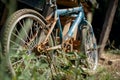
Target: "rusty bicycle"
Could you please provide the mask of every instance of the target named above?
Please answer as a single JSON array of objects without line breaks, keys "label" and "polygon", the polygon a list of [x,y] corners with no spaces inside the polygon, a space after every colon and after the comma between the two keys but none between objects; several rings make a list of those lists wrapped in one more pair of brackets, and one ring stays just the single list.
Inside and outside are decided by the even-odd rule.
[{"label": "rusty bicycle", "polygon": [[[55,70],[48,71],[47,74],[50,74],[51,71],[53,72],[51,74],[55,72],[57,73],[57,71],[56,67],[58,67],[57,62],[56,56],[62,55],[60,54],[64,53],[65,54],[73,52],[72,56],[72,60],[71,58],[68,60],[73,61],[74,65],[78,60],[77,67],[82,62],[86,62],[83,69],[96,70],[98,63],[98,58],[97,45],[92,26],[86,19],[85,17],[84,10],[81,4],[78,5],[78,7],[75,7],[63,9],[58,9],[56,2],[56,0],[46,0],[45,5],[47,5],[43,8],[44,14],[40,14],[38,11],[31,9],[21,9],[12,14],[8,19],[5,25],[2,42],[3,50],[3,54],[9,54],[9,61],[10,61],[9,65],[11,65],[11,71],[15,76],[16,72],[15,69],[18,64],[22,66],[23,70],[27,68],[25,66],[24,59],[25,57],[21,55],[27,55],[29,56],[33,54],[39,59],[44,58],[45,58],[49,61],[42,61],[50,64],[46,67]],[[82,59],[80,59],[81,55],[85,55],[86,60]],[[32,61],[27,63],[35,63],[33,62],[37,60],[29,60]],[[69,58],[68,56],[67,59]]]}]

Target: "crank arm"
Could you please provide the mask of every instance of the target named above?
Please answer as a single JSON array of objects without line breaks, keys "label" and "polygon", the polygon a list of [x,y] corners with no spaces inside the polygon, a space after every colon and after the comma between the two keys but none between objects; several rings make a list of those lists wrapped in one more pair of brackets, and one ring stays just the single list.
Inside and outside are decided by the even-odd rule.
[{"label": "crank arm", "polygon": [[61,49],[63,47],[60,45],[56,45],[58,46],[56,46],[51,47],[45,50],[49,51],[52,50]]}]

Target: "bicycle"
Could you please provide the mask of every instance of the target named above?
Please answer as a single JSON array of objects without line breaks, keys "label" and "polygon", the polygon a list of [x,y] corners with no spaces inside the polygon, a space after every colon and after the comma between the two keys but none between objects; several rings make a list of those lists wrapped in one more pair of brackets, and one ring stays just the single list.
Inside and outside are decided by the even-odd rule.
[{"label": "bicycle", "polygon": [[[44,58],[48,60],[49,61],[46,61],[44,60],[45,63],[49,63],[49,67],[53,69],[54,68],[57,66],[56,56],[59,56],[59,51],[66,52],[66,54],[70,52],[75,52],[73,58],[75,58],[79,59],[81,53],[82,54],[86,55],[88,65],[85,65],[84,67],[91,70],[96,70],[98,62],[98,58],[97,45],[92,26],[86,19],[85,17],[83,8],[81,4],[77,7],[70,8],[66,9],[58,9],[57,7],[56,0],[48,0],[47,4],[48,4],[50,9],[51,7],[53,11],[45,18],[38,12],[34,10],[30,9],[22,9],[17,11],[13,14],[11,16],[7,21],[6,25],[4,30],[2,43],[3,47],[3,54],[8,54],[12,53],[12,57],[13,58],[9,57],[10,65],[15,67],[20,61],[22,61],[21,63],[22,67],[26,69],[25,64],[24,62],[23,64],[23,56],[21,55],[30,55],[34,53],[34,54],[39,56],[39,59]],[[62,25],[61,23],[60,16],[67,16],[69,19],[67,26],[68,29],[62,29]],[[15,76],[15,70],[14,72],[13,67],[11,67],[11,71]],[[56,68],[54,71],[50,70],[53,72],[57,71],[56,70]],[[85,62],[85,60],[81,60],[84,62]]]}]

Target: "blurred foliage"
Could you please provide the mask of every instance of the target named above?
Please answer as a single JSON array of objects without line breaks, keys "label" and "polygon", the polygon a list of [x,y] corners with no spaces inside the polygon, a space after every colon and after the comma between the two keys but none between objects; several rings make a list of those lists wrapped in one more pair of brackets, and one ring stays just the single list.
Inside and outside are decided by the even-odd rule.
[{"label": "blurred foliage", "polygon": [[[51,61],[50,56],[46,55],[35,56],[34,54],[29,54],[31,55],[26,54],[23,52],[21,56],[16,54],[17,55],[12,55],[12,61],[15,61],[13,60],[14,58],[13,57],[16,57],[15,59],[16,60],[16,58],[21,57],[22,57],[22,61],[21,59],[12,64],[14,69],[16,73],[16,75],[12,80],[32,80],[30,79],[35,80],[83,80],[87,78],[88,77],[88,73],[87,72],[83,70],[81,65],[86,64],[86,63],[81,62],[81,63],[79,66],[80,61],[78,60],[83,59],[85,60],[87,58],[83,55],[79,55],[76,53],[65,53],[60,51],[59,50],[60,54],[59,53],[52,58],[52,59]],[[5,66],[4,60],[2,57],[2,63],[4,63],[4,64],[1,64],[1,69],[0,76],[2,80],[11,80],[10,76],[8,76],[10,75],[6,72],[7,68],[5,70]],[[72,58],[74,57],[75,59]]]},{"label": "blurred foliage", "polygon": [[1,0],[5,5],[5,6],[8,10],[8,15],[11,15],[17,8],[16,0]]}]

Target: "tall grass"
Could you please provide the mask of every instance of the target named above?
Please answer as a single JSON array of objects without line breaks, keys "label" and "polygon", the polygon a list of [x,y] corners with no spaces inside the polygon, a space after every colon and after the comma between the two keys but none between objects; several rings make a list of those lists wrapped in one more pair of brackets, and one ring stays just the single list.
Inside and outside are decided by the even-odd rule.
[{"label": "tall grass", "polygon": [[[88,74],[88,73],[83,70],[81,65],[82,65],[82,62],[80,66],[79,64],[78,66],[79,62],[78,64],[79,60],[79,58],[75,58],[78,59],[78,60],[72,59],[76,54],[74,53],[67,54],[63,52],[60,53],[62,54],[53,55],[55,56],[51,58],[53,59],[50,59],[51,57],[47,55],[48,56],[44,55],[36,56],[33,54],[30,55],[26,54],[22,55],[23,60],[21,60],[21,63],[19,62],[20,63],[16,62],[12,64],[14,64],[13,67],[16,73],[16,76],[12,78],[8,76],[10,75],[6,72],[7,68],[5,68],[6,65],[5,64],[1,64],[1,70],[0,74],[1,74],[0,76],[2,80],[10,80],[8,79],[17,80],[32,80],[30,79],[35,80],[82,80],[86,78],[87,78]],[[2,57],[2,63],[4,63],[4,59]],[[19,55],[15,55],[13,56],[19,57]],[[80,57],[83,58],[83,57],[84,56]]]}]

